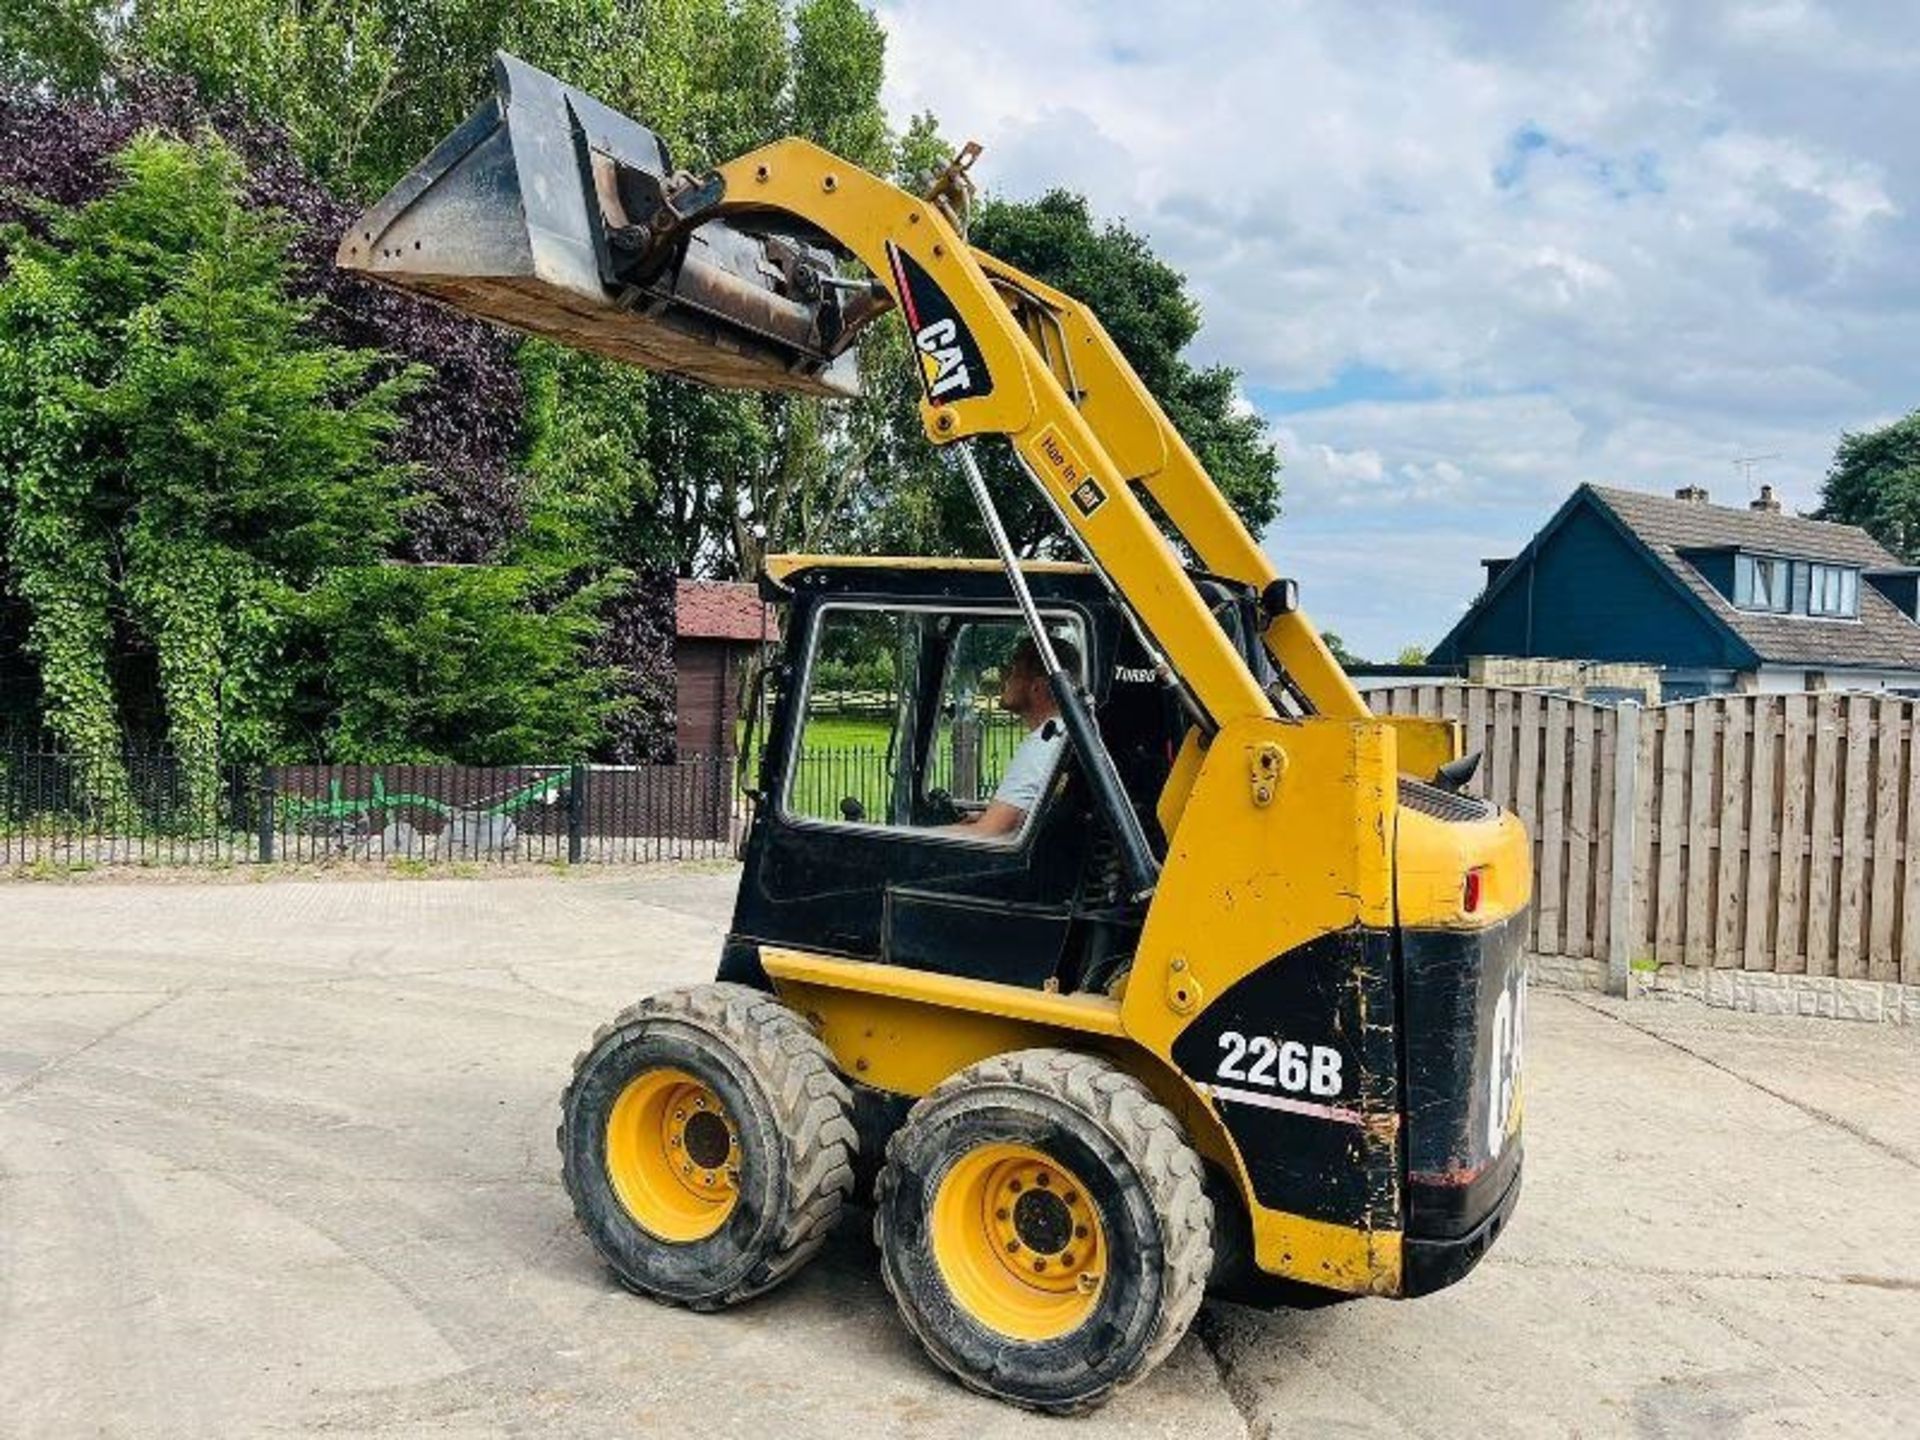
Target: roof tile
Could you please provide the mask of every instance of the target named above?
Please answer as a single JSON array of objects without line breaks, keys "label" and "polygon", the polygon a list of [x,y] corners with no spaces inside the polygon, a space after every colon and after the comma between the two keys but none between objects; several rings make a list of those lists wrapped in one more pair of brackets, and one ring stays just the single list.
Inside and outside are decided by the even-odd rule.
[{"label": "roof tile", "polygon": [[776,635],[769,608],[759,597],[756,587],[746,583],[681,579],[676,584],[676,635],[681,638],[718,639],[751,642],[771,640]]}]

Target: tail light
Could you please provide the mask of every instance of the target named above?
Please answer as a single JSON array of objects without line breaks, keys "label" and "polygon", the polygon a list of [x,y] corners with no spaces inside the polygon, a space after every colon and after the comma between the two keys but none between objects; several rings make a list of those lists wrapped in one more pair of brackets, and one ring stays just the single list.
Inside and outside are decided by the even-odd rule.
[{"label": "tail light", "polygon": [[1462,910],[1468,914],[1478,913],[1483,898],[1484,882],[1487,867],[1476,867],[1467,871],[1464,880],[1462,896]]}]

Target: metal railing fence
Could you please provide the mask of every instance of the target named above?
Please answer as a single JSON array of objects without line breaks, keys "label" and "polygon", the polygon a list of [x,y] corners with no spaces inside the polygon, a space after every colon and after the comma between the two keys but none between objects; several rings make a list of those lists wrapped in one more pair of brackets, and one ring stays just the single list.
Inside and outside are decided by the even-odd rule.
[{"label": "metal railing fence", "polygon": [[733,756],[694,756],[663,764],[620,766],[569,763],[482,767],[444,764],[249,765],[192,763],[167,749],[129,749],[110,756],[84,755],[46,743],[0,745],[0,867],[297,863],[355,860],[500,863],[632,863],[729,857],[743,832],[747,811],[735,788]]}]

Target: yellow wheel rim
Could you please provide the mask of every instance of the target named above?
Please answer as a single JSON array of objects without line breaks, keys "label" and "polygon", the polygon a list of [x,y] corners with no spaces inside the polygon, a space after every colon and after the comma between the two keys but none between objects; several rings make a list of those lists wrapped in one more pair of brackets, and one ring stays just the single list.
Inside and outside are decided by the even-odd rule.
[{"label": "yellow wheel rim", "polygon": [[735,1124],[712,1089],[686,1072],[664,1067],[637,1075],[622,1090],[609,1116],[606,1135],[606,1167],[610,1183],[625,1210],[640,1227],[660,1240],[683,1243],[703,1239],[720,1229],[737,1202],[740,1148]]},{"label": "yellow wheel rim", "polygon": [[1105,1283],[1107,1258],[1103,1229],[1090,1195],[1078,1176],[1032,1147],[999,1143],[980,1146],[959,1158],[942,1179],[933,1202],[932,1250],[943,1277],[958,1302],[981,1325],[1013,1339],[1044,1342],[1072,1332],[1093,1314]]}]

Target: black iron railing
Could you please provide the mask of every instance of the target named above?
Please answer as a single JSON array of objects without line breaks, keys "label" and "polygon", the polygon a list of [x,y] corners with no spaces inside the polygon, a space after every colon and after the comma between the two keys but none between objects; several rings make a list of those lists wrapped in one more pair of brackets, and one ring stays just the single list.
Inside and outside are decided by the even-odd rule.
[{"label": "black iron railing", "polygon": [[[352,861],[595,864],[730,858],[745,837],[750,804],[737,788],[734,756],[692,756],[670,763],[630,766],[567,763],[488,766],[437,764],[195,764],[168,749],[129,749],[107,757],[84,756],[48,743],[0,745],[0,871],[39,866],[81,868],[108,865],[182,866]],[[890,813],[897,757],[886,747],[803,745],[792,778],[789,805],[796,813],[830,821],[844,817],[848,799],[872,820]],[[965,802],[990,796],[1020,735],[1016,733],[937,747],[924,782]]]},{"label": "black iron railing", "polygon": [[182,865],[365,860],[498,863],[631,863],[730,856],[743,832],[747,810],[735,787],[733,756],[687,757],[672,763],[634,766],[571,764],[498,766],[420,765],[276,765],[194,764],[169,750],[130,750],[108,757],[84,756],[49,745],[0,747],[0,866]]}]

